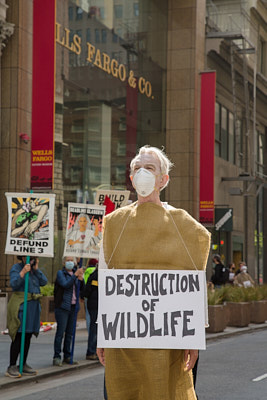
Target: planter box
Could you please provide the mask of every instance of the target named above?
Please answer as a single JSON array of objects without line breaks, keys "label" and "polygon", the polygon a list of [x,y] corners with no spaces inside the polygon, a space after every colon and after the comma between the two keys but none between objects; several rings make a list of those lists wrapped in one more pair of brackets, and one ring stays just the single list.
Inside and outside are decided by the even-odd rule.
[{"label": "planter box", "polygon": [[209,327],[206,330],[207,333],[211,333],[222,332],[226,327],[226,310],[225,306],[221,305],[209,305],[208,308],[209,323]]},{"label": "planter box", "polygon": [[255,323],[264,323],[267,319],[267,300],[262,300],[260,301],[255,301],[251,302],[250,315],[250,322]]},{"label": "planter box", "polygon": [[[52,296],[43,296],[41,299],[41,316],[40,318],[41,322],[55,322],[54,305],[54,297]],[[80,309],[78,314],[77,319],[85,319],[85,314],[84,305],[85,304],[80,301]]]},{"label": "planter box", "polygon": [[251,303],[245,302],[236,303],[234,302],[229,302],[227,303],[228,315],[229,319],[228,322],[228,326],[241,327],[245,327],[249,325],[250,321],[250,313]]}]

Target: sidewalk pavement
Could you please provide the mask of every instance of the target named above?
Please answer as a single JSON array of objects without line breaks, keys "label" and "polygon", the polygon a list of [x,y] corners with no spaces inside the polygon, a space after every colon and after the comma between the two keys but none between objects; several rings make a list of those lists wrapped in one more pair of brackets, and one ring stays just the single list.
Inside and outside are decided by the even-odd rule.
[{"label": "sidewalk pavement", "polygon": [[[15,379],[4,376],[9,362],[10,338],[9,336],[0,334],[0,389],[11,387],[31,382],[36,382],[46,378],[53,377],[60,374],[65,374],[75,370],[75,371],[86,368],[90,369],[100,365],[98,361],[89,361],[85,359],[86,355],[87,343],[88,336],[85,319],[77,322],[76,338],[75,343],[74,360],[78,360],[78,364],[74,365],[65,365],[61,367],[56,367],[52,366],[53,356],[53,345],[55,333],[55,329],[45,332],[40,332],[38,338],[32,337],[32,339],[27,362],[32,367],[38,370],[38,375],[31,377],[25,376]],[[241,334],[254,332],[257,330],[267,329],[267,322],[263,324],[251,324],[247,327],[241,328],[227,327],[223,332],[217,333],[207,333],[206,336],[207,343],[210,341],[217,340]]]}]

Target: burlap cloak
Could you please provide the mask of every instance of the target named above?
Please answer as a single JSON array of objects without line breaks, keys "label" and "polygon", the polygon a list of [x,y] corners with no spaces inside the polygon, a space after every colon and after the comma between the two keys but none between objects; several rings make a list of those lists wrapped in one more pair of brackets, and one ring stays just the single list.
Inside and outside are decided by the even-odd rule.
[{"label": "burlap cloak", "polygon": [[[180,209],[167,210],[163,207],[152,203],[146,203],[138,206],[135,204],[119,209],[105,217],[103,242],[105,260],[109,268],[126,269],[151,269],[184,270],[205,269],[210,245],[210,235],[208,231],[185,211]],[[106,383],[109,400],[195,400],[196,396],[193,387],[192,374],[184,371],[184,350],[120,349],[105,349],[106,367]],[[183,238],[184,244],[180,238],[177,229]],[[188,254],[184,246],[186,246],[192,258]]]}]

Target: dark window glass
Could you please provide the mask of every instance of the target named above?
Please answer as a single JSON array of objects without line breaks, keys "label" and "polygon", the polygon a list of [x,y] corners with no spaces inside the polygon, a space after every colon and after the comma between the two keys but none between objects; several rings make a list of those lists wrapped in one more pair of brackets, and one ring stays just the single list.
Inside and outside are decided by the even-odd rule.
[{"label": "dark window glass", "polygon": [[234,117],[232,113],[230,111],[229,114],[229,122],[228,127],[229,145],[228,151],[229,157],[229,161],[232,163],[236,162],[235,161],[235,136],[234,121]]},{"label": "dark window glass", "polygon": [[100,33],[99,29],[95,29],[95,43],[100,43]]},{"label": "dark window glass", "polygon": [[228,160],[228,142],[227,121],[227,110],[226,108],[222,106],[221,109],[221,157],[226,160]]},{"label": "dark window glass", "polygon": [[121,5],[115,5],[114,8],[115,18],[122,18],[123,16],[123,6]]},{"label": "dark window glass", "polygon": [[69,7],[68,11],[69,13],[69,20],[72,21],[73,19],[73,7]]},{"label": "dark window glass", "polygon": [[82,8],[78,7],[76,7],[76,20],[81,20],[83,16],[83,12]]},{"label": "dark window glass", "polygon": [[106,29],[102,29],[101,31],[102,39],[102,43],[106,43],[107,41],[107,33]]},{"label": "dark window glass", "polygon": [[91,40],[91,32],[90,28],[87,28],[86,33],[86,38],[87,42],[90,42]]}]

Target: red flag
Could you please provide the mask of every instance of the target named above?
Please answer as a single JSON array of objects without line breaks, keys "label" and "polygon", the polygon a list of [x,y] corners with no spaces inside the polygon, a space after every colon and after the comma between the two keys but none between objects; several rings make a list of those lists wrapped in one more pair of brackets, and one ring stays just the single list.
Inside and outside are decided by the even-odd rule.
[{"label": "red flag", "polygon": [[106,194],[104,201],[104,203],[103,203],[106,207],[105,215],[107,215],[115,210],[115,205]]}]

